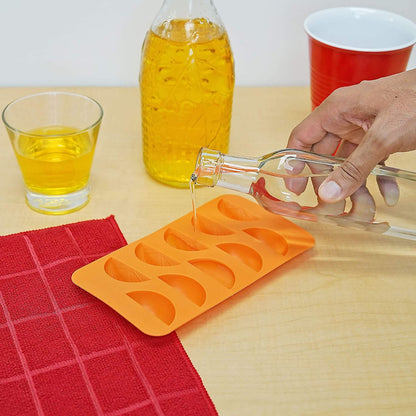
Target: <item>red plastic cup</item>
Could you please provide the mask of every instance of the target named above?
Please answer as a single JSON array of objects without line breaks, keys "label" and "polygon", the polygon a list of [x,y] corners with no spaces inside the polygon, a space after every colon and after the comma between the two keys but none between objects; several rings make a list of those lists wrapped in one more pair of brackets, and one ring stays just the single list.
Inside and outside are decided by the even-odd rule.
[{"label": "red plastic cup", "polygon": [[316,107],[337,88],[356,84],[364,80],[371,80],[401,72],[406,70],[410,54],[413,46],[416,42],[416,25],[411,21],[399,15],[386,11],[368,8],[346,7],[338,7],[319,11],[312,14],[305,19],[304,26],[309,42],[311,96],[312,108]]}]

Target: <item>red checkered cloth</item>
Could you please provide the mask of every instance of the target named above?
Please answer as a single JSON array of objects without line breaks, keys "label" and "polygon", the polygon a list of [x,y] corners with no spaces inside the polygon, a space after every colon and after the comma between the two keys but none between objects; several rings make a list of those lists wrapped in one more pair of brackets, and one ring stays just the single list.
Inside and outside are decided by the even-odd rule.
[{"label": "red checkered cloth", "polygon": [[123,246],[126,242],[113,216],[106,219],[88,221],[0,237],[0,416],[49,415],[130,415],[161,415],[190,416],[217,415],[215,408],[194,368],[175,333],[162,337],[151,337],[142,333],[110,308],[72,283],[71,276],[76,269]]}]

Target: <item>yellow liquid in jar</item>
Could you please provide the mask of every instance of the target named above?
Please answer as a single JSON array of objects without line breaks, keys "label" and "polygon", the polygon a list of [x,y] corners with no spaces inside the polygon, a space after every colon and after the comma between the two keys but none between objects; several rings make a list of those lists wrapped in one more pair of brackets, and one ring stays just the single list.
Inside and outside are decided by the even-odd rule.
[{"label": "yellow liquid in jar", "polygon": [[195,165],[197,155],[201,147],[207,147],[224,152],[228,151],[230,125],[234,84],[234,62],[227,34],[224,29],[203,19],[185,20],[178,19],[163,23],[155,32],[150,31],[147,36],[143,48],[140,82],[141,90],[143,145],[143,158],[148,173],[157,180],[170,185],[181,187],[187,187]]},{"label": "yellow liquid in jar", "polygon": [[77,133],[78,129],[66,126],[48,126],[31,130],[26,134],[22,134],[18,137],[15,149],[16,156],[21,169],[26,187],[33,192],[49,195],[65,195],[81,189],[87,185],[94,152],[95,142],[93,136],[95,132],[85,132]]}]

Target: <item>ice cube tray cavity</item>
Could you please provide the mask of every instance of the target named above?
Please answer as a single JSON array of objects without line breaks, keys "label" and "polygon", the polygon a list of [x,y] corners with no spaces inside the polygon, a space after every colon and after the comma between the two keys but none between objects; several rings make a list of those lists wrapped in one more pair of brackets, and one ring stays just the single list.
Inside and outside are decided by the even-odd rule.
[{"label": "ice cube tray cavity", "polygon": [[267,211],[245,197],[236,195],[223,195],[197,208],[197,230],[195,231],[191,212],[151,234],[97,260],[76,271],[72,277],[74,283],[103,301],[123,316],[144,333],[156,336],[166,335],[254,282],[292,258],[314,246],[314,239],[309,233],[285,218]]}]

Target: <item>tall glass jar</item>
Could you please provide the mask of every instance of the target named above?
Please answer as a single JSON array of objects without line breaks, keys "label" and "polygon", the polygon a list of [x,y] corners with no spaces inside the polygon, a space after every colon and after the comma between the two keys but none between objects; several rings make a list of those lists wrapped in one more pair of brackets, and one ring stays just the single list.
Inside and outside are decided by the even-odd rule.
[{"label": "tall glass jar", "polygon": [[216,10],[212,0],[165,0],[147,35],[143,44],[140,74],[140,81],[142,116],[143,160],[148,173],[157,180],[166,184],[179,187],[187,187],[200,147],[209,147],[224,152],[228,151],[234,83],[234,61],[227,33]]}]

